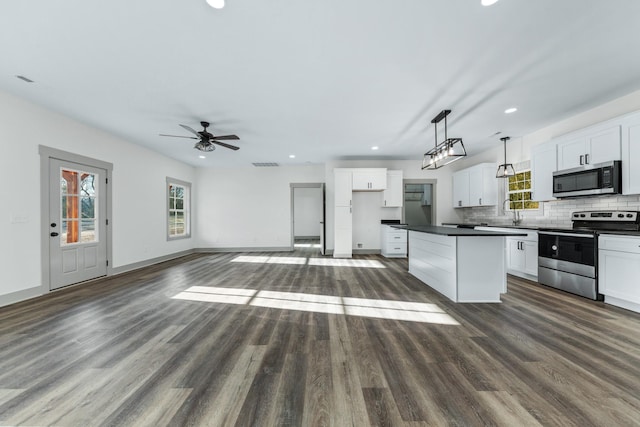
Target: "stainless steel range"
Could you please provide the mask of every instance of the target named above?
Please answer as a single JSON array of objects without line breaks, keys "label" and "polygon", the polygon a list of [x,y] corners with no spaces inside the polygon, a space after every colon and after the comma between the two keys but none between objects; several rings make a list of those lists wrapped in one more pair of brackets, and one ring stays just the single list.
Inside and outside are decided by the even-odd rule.
[{"label": "stainless steel range", "polygon": [[640,231],[640,216],[638,211],[584,211],[572,213],[572,229],[540,229],[538,233],[539,237],[538,250],[538,282],[544,285],[550,286],[595,300],[601,300],[602,296],[598,292],[597,258],[598,250],[597,244],[599,231]]}]

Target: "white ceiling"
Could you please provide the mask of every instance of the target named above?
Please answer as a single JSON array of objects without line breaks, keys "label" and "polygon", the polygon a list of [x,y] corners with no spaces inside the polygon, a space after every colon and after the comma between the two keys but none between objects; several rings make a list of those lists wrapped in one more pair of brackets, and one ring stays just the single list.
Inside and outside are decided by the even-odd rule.
[{"label": "white ceiling", "polygon": [[[330,159],[367,158],[417,159],[434,144],[432,119],[441,109],[450,109],[449,137],[462,137],[470,154],[501,144],[498,136],[520,136],[640,88],[640,0],[502,0],[490,7],[482,7],[479,0],[228,0],[225,9],[215,11],[202,0],[89,1],[85,0],[1,0],[0,5],[0,88],[72,117],[80,121],[195,166],[221,167],[263,162],[286,164],[322,163]],[[200,120],[212,121],[213,134],[235,133],[241,137],[237,153],[221,147],[202,160],[189,139],[159,137],[160,133],[188,136],[179,123],[198,129]],[[515,105],[520,111],[506,116],[504,110]],[[29,85],[14,76],[23,75],[35,81]]]}]

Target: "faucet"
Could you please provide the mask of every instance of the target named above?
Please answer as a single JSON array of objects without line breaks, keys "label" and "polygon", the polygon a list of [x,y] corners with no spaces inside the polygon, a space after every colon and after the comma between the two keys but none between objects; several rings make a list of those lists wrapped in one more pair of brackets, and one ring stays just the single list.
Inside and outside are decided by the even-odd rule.
[{"label": "faucet", "polygon": [[[512,210],[513,214],[513,218],[512,223],[515,226],[519,225],[522,220],[519,215],[519,211],[515,209]],[[503,203],[503,210],[506,214],[507,211],[506,204],[511,201],[509,200],[511,199],[505,199]]]}]

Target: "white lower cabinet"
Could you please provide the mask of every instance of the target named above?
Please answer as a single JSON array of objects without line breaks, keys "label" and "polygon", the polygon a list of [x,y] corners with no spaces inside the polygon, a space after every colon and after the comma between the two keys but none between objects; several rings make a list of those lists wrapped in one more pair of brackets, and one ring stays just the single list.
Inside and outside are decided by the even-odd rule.
[{"label": "white lower cabinet", "polygon": [[388,258],[394,257],[397,258],[407,258],[407,231],[403,229],[398,229],[382,223],[381,228],[381,251],[382,255]]},{"label": "white lower cabinet", "polygon": [[335,227],[334,240],[334,247],[333,258],[352,258],[352,208],[348,206],[335,206],[334,227]]},{"label": "white lower cabinet", "polygon": [[640,261],[640,237],[613,235],[600,235],[599,240],[599,252],[598,256],[599,262],[598,292],[604,295],[604,302],[613,305],[638,312],[640,312]]}]

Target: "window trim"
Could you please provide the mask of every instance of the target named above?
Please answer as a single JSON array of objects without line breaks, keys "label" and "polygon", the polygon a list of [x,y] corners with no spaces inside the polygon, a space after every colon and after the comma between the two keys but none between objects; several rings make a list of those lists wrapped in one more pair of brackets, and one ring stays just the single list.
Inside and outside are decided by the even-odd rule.
[{"label": "window trim", "polygon": [[[170,177],[166,177],[165,192],[165,226],[167,241],[186,239],[191,238],[191,183]],[[186,199],[184,204],[185,218],[185,234],[171,236],[169,223],[170,219],[170,185],[174,185],[184,187],[186,191]]]},{"label": "window trim", "polygon": [[[530,201],[538,203],[538,208],[520,209],[516,209],[519,213],[524,214],[529,214],[533,213],[542,214],[543,204],[541,201],[530,199]],[[529,191],[533,197],[533,188],[514,191],[513,192],[509,190],[509,181],[508,177],[505,181],[505,189],[506,199],[510,201],[510,194],[518,192],[522,192],[523,193]],[[521,164],[516,166],[515,171],[516,175],[522,173],[531,172],[531,168],[527,166]],[[505,212],[513,212],[513,209],[511,209],[511,203],[508,203]],[[532,180],[532,178],[529,179]]]}]

